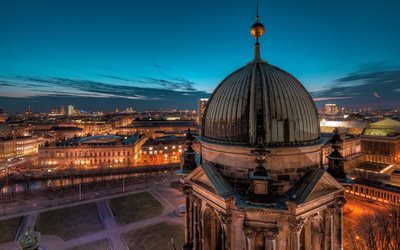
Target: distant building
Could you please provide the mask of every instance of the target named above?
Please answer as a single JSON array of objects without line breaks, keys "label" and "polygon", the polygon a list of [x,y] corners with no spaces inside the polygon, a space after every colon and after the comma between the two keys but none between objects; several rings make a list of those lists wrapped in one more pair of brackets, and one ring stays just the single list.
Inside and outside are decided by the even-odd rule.
[{"label": "distant building", "polygon": [[113,133],[118,134],[129,135],[139,133],[151,138],[153,138],[155,133],[160,134],[158,133],[166,132],[177,133],[175,134],[185,133],[188,129],[195,130],[196,128],[196,122],[192,120],[177,120],[179,121],[173,120],[144,120],[140,121],[133,121],[131,125],[119,127],[113,129]]},{"label": "distant building", "polygon": [[2,123],[6,121],[6,114],[2,111],[4,110],[0,109],[0,123]]},{"label": "distant building", "polygon": [[50,130],[54,135],[57,140],[65,140],[70,139],[76,137],[80,137],[86,135],[83,131],[83,129],[75,126],[54,126],[56,127],[52,127]]},{"label": "distant building", "polygon": [[336,104],[325,104],[323,108],[323,114],[328,115],[334,115],[338,114],[339,110]]},{"label": "distant building", "polygon": [[185,137],[166,136],[155,139],[148,139],[142,146],[140,150],[140,164],[145,165],[150,165],[154,164],[156,165],[174,163],[179,163],[181,159],[181,155],[186,141]]},{"label": "distant building", "polygon": [[72,105],[68,105],[68,116],[70,116],[74,115],[74,106]]},{"label": "distant building", "polygon": [[198,101],[198,118],[197,122],[200,126],[202,125],[201,122],[202,124],[203,115],[205,111],[207,103],[209,99],[210,98],[199,98]]},{"label": "distant building", "polygon": [[60,115],[65,115],[65,110],[64,106],[60,106]]},{"label": "distant building", "polygon": [[133,136],[126,138],[120,136],[110,135],[102,135],[100,136],[78,137],[58,143],[54,143],[40,148],[38,158],[39,164],[44,166],[55,165],[87,167],[87,168],[104,167],[124,167],[136,165],[139,155],[139,148],[144,142],[143,137],[137,136]]},{"label": "distant building", "polygon": [[[362,156],[361,155],[361,144],[360,137],[356,136],[341,134],[341,141],[339,142],[340,148],[339,152],[343,155],[341,156],[348,158],[349,162],[354,158]],[[333,151],[332,146],[332,142],[333,141],[329,140],[328,141],[322,148],[322,163],[324,166],[328,164],[328,160],[327,156],[331,154]]]},{"label": "distant building", "polygon": [[365,156],[365,160],[369,162],[381,163],[390,164],[400,164],[400,122],[392,119],[385,119],[380,121],[370,124],[365,130],[361,137],[361,149]]},{"label": "distant building", "polygon": [[43,136],[15,136],[13,137],[0,138],[0,162],[16,157],[32,155],[38,152],[39,145],[43,144]]}]

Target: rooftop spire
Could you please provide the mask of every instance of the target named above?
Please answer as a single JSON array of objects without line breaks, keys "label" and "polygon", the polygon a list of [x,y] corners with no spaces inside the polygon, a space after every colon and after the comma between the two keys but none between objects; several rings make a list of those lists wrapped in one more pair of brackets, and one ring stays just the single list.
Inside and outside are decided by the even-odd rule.
[{"label": "rooftop spire", "polygon": [[257,9],[256,14],[257,12],[256,17],[256,23],[260,22],[259,21],[259,4],[257,1]]},{"label": "rooftop spire", "polygon": [[265,28],[263,24],[259,22],[259,6],[257,2],[256,17],[256,21],[251,27],[250,32],[253,37],[256,38],[255,51],[254,57],[254,61],[261,61],[260,52],[260,45],[258,41],[258,38],[262,36],[264,34],[265,30]]}]

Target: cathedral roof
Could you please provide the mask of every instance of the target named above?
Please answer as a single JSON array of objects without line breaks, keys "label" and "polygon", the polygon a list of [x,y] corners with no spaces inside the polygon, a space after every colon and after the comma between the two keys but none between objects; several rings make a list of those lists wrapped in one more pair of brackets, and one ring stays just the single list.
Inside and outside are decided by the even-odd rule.
[{"label": "cathedral roof", "polygon": [[209,99],[203,118],[203,139],[220,143],[255,145],[259,136],[261,136],[265,144],[271,146],[295,146],[318,141],[320,137],[320,131],[318,113],[314,101],[303,85],[293,76],[287,72],[261,59],[258,38],[264,34],[265,29],[257,20],[256,27],[251,29],[251,33],[257,40],[255,47],[254,60],[226,77],[216,88]]}]

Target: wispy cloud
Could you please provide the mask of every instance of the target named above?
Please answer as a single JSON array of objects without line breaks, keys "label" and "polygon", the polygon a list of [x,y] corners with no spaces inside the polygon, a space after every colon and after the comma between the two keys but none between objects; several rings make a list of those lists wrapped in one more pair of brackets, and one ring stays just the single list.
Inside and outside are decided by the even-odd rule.
[{"label": "wispy cloud", "polygon": [[347,105],[355,105],[359,103],[367,104],[376,103],[376,95],[373,94],[378,92],[383,104],[388,103],[393,104],[393,102],[398,102],[400,106],[400,99],[397,90],[400,85],[400,67],[388,65],[384,63],[372,63],[368,64],[362,65],[355,70],[347,75],[336,80],[335,83],[326,87],[322,90],[313,92],[312,94],[316,102],[319,102],[333,100],[340,100],[340,103]]}]

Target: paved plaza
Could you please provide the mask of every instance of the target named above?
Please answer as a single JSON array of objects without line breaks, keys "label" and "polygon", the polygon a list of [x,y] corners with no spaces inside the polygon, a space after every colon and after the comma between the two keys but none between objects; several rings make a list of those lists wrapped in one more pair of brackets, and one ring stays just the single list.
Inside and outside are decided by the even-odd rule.
[{"label": "paved plaza", "polygon": [[[173,212],[177,206],[184,203],[184,198],[182,192],[169,186],[167,182],[156,182],[152,181],[151,183],[141,184],[130,187],[127,192],[112,195],[105,197],[91,199],[63,205],[40,209],[22,214],[17,214],[10,216],[3,216],[0,220],[22,217],[18,232],[17,233],[15,239],[27,231],[28,227],[35,228],[45,228],[51,226],[49,230],[53,230],[51,235],[48,231],[42,234],[41,245],[47,249],[115,249],[135,249],[135,239],[125,238],[135,234],[136,230],[140,230],[144,232],[152,226],[164,225],[182,230],[177,230],[176,236],[172,235],[170,236],[180,240],[183,236],[183,227],[184,221],[183,217],[177,217]],[[134,201],[136,197],[145,196],[160,204],[160,210],[156,213],[149,213],[143,216],[143,212],[136,213],[132,213],[132,216],[142,216],[128,221],[127,223],[120,223],[116,220],[117,212],[112,210],[110,204],[116,200],[121,200],[131,197]],[[78,232],[72,225],[81,223],[85,223],[85,217],[90,217],[91,223],[96,224],[96,217],[99,221],[99,225],[87,229],[87,231]],[[15,241],[0,243],[0,249],[17,249],[17,245]],[[72,211],[75,213],[79,221],[73,221],[74,214],[68,215],[72,218],[61,218],[57,221],[57,213],[65,212],[67,214]],[[94,214],[89,215],[83,213],[82,218],[79,217],[79,207],[85,208],[81,211],[88,212],[84,209],[94,209]],[[164,244],[165,249],[174,249],[169,238],[166,244],[171,244],[170,248]],[[147,249],[154,249],[151,246]],[[141,199],[137,202],[143,202]]]}]

